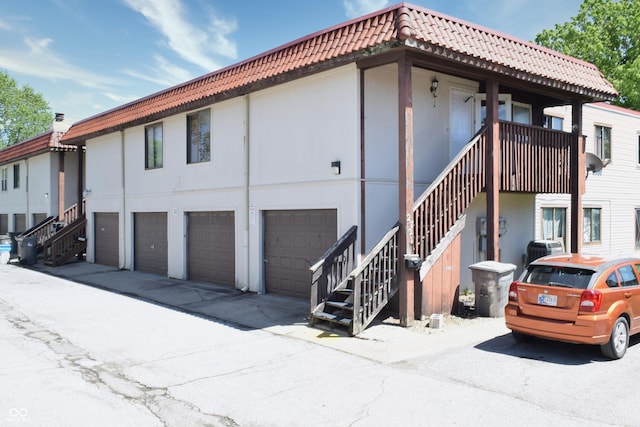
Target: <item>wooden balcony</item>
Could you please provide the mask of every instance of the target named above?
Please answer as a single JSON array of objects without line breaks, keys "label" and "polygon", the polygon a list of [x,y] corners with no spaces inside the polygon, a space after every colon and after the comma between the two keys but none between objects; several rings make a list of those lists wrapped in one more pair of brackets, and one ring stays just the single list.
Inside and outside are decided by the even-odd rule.
[{"label": "wooden balcony", "polygon": [[[570,164],[571,134],[539,127],[501,121],[499,125],[501,146],[500,183],[500,191],[509,192],[548,193],[570,193]],[[486,138],[484,128],[467,144],[448,166],[417,200],[414,207],[413,220],[414,252],[424,259],[430,254],[468,207],[479,192],[486,191],[485,161],[486,157]]]}]

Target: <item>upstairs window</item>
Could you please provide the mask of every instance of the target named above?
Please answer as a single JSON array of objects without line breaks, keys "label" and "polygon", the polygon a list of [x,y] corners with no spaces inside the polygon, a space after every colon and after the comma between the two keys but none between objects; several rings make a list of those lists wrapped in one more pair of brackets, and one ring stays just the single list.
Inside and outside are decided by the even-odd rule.
[{"label": "upstairs window", "polygon": [[13,188],[16,189],[20,188],[20,166],[19,164],[15,164],[14,166],[13,164]]},{"label": "upstairs window", "polygon": [[565,120],[561,117],[552,116],[548,115],[544,115],[544,127],[549,129],[558,130],[563,130],[563,120]]},{"label": "upstairs window", "polygon": [[8,168],[2,168],[0,172],[1,191],[7,191],[8,189]]},{"label": "upstairs window", "polygon": [[601,242],[601,208],[584,208],[583,211],[583,241],[587,243]]},{"label": "upstairs window", "polygon": [[161,123],[145,127],[145,168],[150,169],[161,168],[163,165],[163,128]]},{"label": "upstairs window", "polygon": [[209,108],[187,116],[187,163],[196,163],[210,161],[211,157],[210,144],[210,132],[211,112]]},{"label": "upstairs window", "polygon": [[595,125],[595,154],[603,160],[607,160],[611,159],[611,128],[605,126]]}]

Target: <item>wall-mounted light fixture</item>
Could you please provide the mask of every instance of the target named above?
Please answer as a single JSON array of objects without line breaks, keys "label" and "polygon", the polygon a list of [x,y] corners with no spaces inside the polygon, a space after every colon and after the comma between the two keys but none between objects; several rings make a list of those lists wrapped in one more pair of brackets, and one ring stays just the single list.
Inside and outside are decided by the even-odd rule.
[{"label": "wall-mounted light fixture", "polygon": [[82,192],[82,196],[85,198],[89,196],[92,192],[92,190],[90,189],[86,189]]},{"label": "wall-mounted light fixture", "polygon": [[439,83],[439,82],[436,77],[434,77],[431,83],[430,91],[435,99],[436,96],[437,98],[437,91]]},{"label": "wall-mounted light fixture", "polygon": [[331,163],[331,167],[333,171],[334,175],[340,175],[341,171],[341,162],[339,161],[332,161]]},{"label": "wall-mounted light fixture", "polygon": [[46,191],[44,194],[45,199],[48,199],[49,195],[48,191],[47,193]]},{"label": "wall-mounted light fixture", "polygon": [[431,93],[434,99],[434,109],[436,106],[436,102],[435,98],[437,97],[437,91],[439,83],[439,82],[435,76],[434,76],[431,83],[430,90]]}]

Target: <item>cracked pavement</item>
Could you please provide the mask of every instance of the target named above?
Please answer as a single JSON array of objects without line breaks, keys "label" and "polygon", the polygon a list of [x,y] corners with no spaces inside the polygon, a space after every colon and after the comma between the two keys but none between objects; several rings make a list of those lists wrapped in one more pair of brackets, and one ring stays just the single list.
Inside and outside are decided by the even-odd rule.
[{"label": "cracked pavement", "polygon": [[[477,425],[512,425],[516,416],[525,425],[601,426],[606,425],[637,425],[633,392],[609,401],[605,412],[574,397],[596,394],[601,383],[631,388],[638,379],[637,358],[640,354],[640,346],[632,344],[626,357],[616,363],[604,363],[597,352],[573,346],[541,345],[537,347],[515,344],[509,336],[499,335],[473,343],[392,362],[365,357],[292,335],[275,333],[268,329],[246,328],[205,318],[12,265],[0,265],[0,425],[57,426],[317,426],[452,425],[472,422]],[[368,346],[378,341],[373,337],[349,341],[351,346]],[[385,336],[377,340],[392,342],[398,336]],[[324,334],[324,342],[342,339]],[[623,380],[615,373],[620,369],[627,373]]]}]

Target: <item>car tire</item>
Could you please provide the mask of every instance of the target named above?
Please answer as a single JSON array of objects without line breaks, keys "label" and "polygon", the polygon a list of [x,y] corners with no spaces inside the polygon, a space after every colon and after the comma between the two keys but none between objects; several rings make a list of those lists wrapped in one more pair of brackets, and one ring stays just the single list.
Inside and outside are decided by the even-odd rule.
[{"label": "car tire", "polygon": [[609,341],[605,344],[601,346],[601,350],[604,356],[614,360],[622,358],[626,352],[629,344],[629,328],[627,320],[623,317],[619,317],[614,323]]},{"label": "car tire", "polygon": [[533,340],[533,336],[519,332],[515,331],[511,332],[513,338],[518,342],[529,342]]}]

